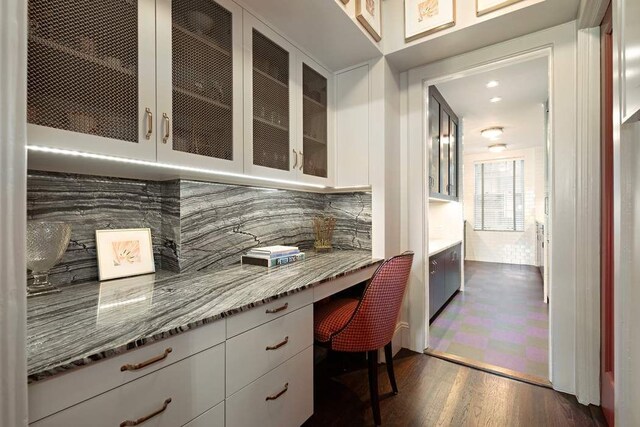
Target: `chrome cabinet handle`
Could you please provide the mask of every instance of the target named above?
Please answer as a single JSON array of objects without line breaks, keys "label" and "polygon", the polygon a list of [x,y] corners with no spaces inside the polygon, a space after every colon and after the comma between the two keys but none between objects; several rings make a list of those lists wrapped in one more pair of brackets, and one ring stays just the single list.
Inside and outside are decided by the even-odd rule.
[{"label": "chrome cabinet handle", "polygon": [[285,304],[281,306],[274,309],[269,309],[265,310],[265,313],[268,314],[272,314],[277,313],[281,311],[286,310],[288,307],[288,303],[285,303]]},{"label": "chrome cabinet handle", "polygon": [[165,113],[163,113],[163,121],[165,125],[165,133],[162,142],[166,144],[167,143],[170,136],[170,121],[169,116]]},{"label": "chrome cabinet handle", "polygon": [[145,113],[147,117],[147,132],[145,136],[146,139],[149,140],[152,134],[153,130],[153,114],[150,108],[146,107],[148,108],[145,108]]},{"label": "chrome cabinet handle", "polygon": [[172,347],[168,347],[163,353],[148,360],[137,364],[125,364],[120,367],[121,372],[128,371],[133,371],[141,369],[145,367],[163,360],[172,352]]},{"label": "chrome cabinet handle", "polygon": [[274,395],[267,396],[265,400],[267,401],[279,399],[278,398],[288,391],[288,384],[287,382],[284,386],[283,390]]},{"label": "chrome cabinet handle", "polygon": [[295,156],[295,161],[293,167],[294,171],[296,169],[298,162],[298,154],[296,150],[294,149],[293,148],[293,152]]},{"label": "chrome cabinet handle", "polygon": [[162,407],[152,413],[140,418],[136,420],[126,420],[120,423],[120,427],[137,426],[158,415],[165,411],[170,403],[172,402],[172,398],[167,398],[164,402]]},{"label": "chrome cabinet handle", "polygon": [[289,338],[287,335],[284,339],[284,340],[277,344],[272,346],[267,346],[265,351],[276,350],[282,347],[288,343],[289,339]]},{"label": "chrome cabinet handle", "polygon": [[301,170],[302,172],[303,168],[304,160],[303,153],[304,152],[300,151],[300,156],[301,160],[300,161],[299,170]]}]

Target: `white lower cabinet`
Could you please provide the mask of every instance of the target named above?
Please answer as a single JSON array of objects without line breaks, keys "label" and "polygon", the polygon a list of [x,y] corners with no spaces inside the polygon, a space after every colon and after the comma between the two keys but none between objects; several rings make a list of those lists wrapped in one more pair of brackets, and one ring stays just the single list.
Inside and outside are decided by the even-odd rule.
[{"label": "white lower cabinet", "polygon": [[[299,426],[313,414],[313,291],[307,290],[272,302],[230,317],[213,323],[125,354],[49,380],[30,385],[30,411],[32,427],[63,427],[76,426],[107,427],[145,424],[152,427]],[[122,376],[122,365],[141,365],[130,376]],[[237,334],[224,340],[225,332]]]},{"label": "white lower cabinet", "polygon": [[313,413],[313,347],[310,346],[303,351],[258,379],[230,397],[226,401],[226,427],[232,427],[258,426],[265,427],[297,427],[306,421]]},{"label": "white lower cabinet", "polygon": [[196,418],[183,426],[185,427],[225,427],[225,405],[223,401],[217,405]]},{"label": "white lower cabinet", "polygon": [[221,344],[197,354],[67,409],[45,418],[31,425],[39,427],[64,427],[75,426],[110,427],[121,425],[133,425],[136,420],[140,424],[142,419],[147,418],[143,425],[155,427],[174,427],[183,425],[223,401],[224,397],[225,359],[225,345]]},{"label": "white lower cabinet", "polygon": [[309,346],[313,344],[313,305],[308,305],[303,308],[262,325],[237,336],[227,341],[226,384],[226,395],[230,396],[252,381],[276,367]]}]

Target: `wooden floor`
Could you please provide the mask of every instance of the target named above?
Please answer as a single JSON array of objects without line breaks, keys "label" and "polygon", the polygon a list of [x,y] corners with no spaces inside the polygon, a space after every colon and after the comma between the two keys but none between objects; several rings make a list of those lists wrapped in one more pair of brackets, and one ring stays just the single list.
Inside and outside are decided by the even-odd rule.
[{"label": "wooden floor", "polygon": [[[385,368],[381,365],[379,371],[382,422],[383,426],[599,426],[606,426],[599,408],[580,405],[574,397],[545,388],[524,383],[498,376],[425,355],[402,350],[393,361],[400,392],[397,396],[392,395]],[[325,361],[316,366],[315,377],[315,413],[304,426],[369,426],[373,424],[369,400],[367,373],[363,359],[330,362]]]}]

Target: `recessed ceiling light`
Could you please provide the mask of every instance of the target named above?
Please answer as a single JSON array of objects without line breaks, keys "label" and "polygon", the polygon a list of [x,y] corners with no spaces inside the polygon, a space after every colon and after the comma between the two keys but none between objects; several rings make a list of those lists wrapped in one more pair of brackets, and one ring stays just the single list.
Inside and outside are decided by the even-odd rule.
[{"label": "recessed ceiling light", "polygon": [[498,86],[499,86],[499,82],[496,80],[490,80],[486,85],[487,88],[494,88]]},{"label": "recessed ceiling light", "polygon": [[496,103],[501,101],[502,99],[501,97],[498,96],[490,98],[490,102],[492,103]]},{"label": "recessed ceiling light", "polygon": [[489,151],[493,153],[500,153],[506,150],[507,147],[506,144],[495,144],[488,147]]},{"label": "recessed ceiling light", "polygon": [[503,133],[503,131],[504,131],[502,127],[491,127],[493,128],[488,128],[481,131],[481,136],[482,136],[488,139],[496,139],[500,137]]}]

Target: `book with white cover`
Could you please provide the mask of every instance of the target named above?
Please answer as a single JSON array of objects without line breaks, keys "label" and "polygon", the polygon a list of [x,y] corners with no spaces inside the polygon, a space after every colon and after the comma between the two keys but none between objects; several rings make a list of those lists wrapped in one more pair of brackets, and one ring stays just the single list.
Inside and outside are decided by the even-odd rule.
[{"label": "book with white cover", "polygon": [[296,254],[300,252],[298,247],[276,245],[278,246],[271,246],[251,249],[247,254],[248,256],[269,258],[273,258],[288,255],[292,255]]}]

